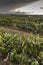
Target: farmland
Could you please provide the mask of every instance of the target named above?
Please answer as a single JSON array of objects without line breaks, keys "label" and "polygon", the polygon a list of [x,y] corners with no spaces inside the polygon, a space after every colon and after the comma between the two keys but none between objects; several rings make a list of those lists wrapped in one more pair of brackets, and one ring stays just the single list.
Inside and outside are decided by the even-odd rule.
[{"label": "farmland", "polygon": [[[3,65],[43,65],[43,20],[43,16],[21,16],[7,15],[0,15],[0,64]],[[40,35],[41,33],[42,35],[42,36]]]},{"label": "farmland", "polygon": [[7,15],[3,16],[5,15],[2,16],[1,14],[0,19],[0,26],[6,26],[11,27],[12,25],[12,28],[21,29],[19,30],[29,31],[35,33],[43,33],[43,16],[20,16],[8,15],[10,16]]}]

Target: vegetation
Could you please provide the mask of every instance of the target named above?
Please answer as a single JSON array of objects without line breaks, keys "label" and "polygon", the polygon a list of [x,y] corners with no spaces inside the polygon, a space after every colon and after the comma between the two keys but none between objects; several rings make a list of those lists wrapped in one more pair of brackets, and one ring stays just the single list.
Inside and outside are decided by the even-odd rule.
[{"label": "vegetation", "polygon": [[[0,33],[0,57],[3,58],[3,62],[6,63],[8,60],[9,58],[10,65],[16,65],[14,64],[21,65],[43,65],[43,38],[40,38],[38,34],[35,35],[31,33],[28,35],[23,34],[25,35],[22,34],[21,37],[18,33],[12,34],[7,31],[3,30],[1,30]],[[9,56],[8,57],[8,55],[9,55]]]},{"label": "vegetation", "polygon": [[[43,65],[43,37],[42,37],[38,34],[41,33],[42,35],[43,31],[43,16],[21,16],[7,15],[0,15],[0,59],[2,60],[3,65]],[[21,33],[17,32],[12,32],[16,30],[14,30],[15,28],[18,32],[18,28]],[[31,33],[26,33],[24,32],[24,33],[22,31],[26,31]],[[1,27],[4,27],[3,30]]]},{"label": "vegetation", "polygon": [[14,28],[16,28],[22,30],[29,31],[35,33],[43,33],[43,16],[17,16],[11,15],[7,16],[9,15],[5,16],[7,15],[3,16],[1,14],[0,19],[0,25],[3,26],[9,26],[10,28],[10,26]]}]

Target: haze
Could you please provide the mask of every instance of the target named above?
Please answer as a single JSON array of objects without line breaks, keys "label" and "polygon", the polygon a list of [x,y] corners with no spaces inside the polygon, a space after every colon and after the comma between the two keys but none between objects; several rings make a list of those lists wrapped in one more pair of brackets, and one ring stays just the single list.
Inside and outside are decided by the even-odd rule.
[{"label": "haze", "polygon": [[32,1],[28,0],[25,0],[25,3],[24,0],[19,1],[21,0],[17,1],[19,0],[0,0],[0,13],[13,13],[18,11],[23,12],[27,12],[29,15],[29,13],[36,14],[42,14],[43,16],[43,9],[40,9],[40,7],[43,7],[43,0],[30,0]]}]

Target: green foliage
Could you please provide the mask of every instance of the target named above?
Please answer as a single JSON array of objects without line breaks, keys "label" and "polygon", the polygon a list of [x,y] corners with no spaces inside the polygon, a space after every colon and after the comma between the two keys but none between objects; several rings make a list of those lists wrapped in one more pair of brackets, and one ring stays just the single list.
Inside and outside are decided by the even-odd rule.
[{"label": "green foliage", "polygon": [[38,61],[35,59],[33,60],[32,61],[31,65],[39,65]]},{"label": "green foliage", "polygon": [[31,33],[28,35],[24,35],[26,34],[22,35],[24,34],[20,35],[18,33],[14,33],[13,35],[10,33],[4,30],[1,30],[0,33],[0,57],[6,56],[7,57],[8,52],[9,54],[9,58],[10,62],[12,65],[16,64],[20,65],[18,64],[23,65],[43,65],[43,38],[40,38],[38,34],[35,35]]},{"label": "green foliage", "polygon": [[6,48],[2,47],[0,47],[0,57],[1,57],[5,56],[8,52],[8,50]]},{"label": "green foliage", "polygon": [[35,33],[43,33],[43,16],[13,16],[11,15],[7,16],[9,15],[5,16],[7,15],[3,16],[4,15],[1,16],[0,14],[0,25],[3,26],[7,26],[19,29],[32,32]]}]

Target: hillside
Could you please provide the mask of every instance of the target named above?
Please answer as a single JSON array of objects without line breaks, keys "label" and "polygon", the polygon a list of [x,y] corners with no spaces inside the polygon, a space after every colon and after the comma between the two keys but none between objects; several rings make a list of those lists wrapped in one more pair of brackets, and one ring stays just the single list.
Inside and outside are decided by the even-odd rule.
[{"label": "hillside", "polygon": [[18,15],[20,16],[10,15],[0,15],[0,64],[3,65],[43,65],[43,16],[22,16]]}]

